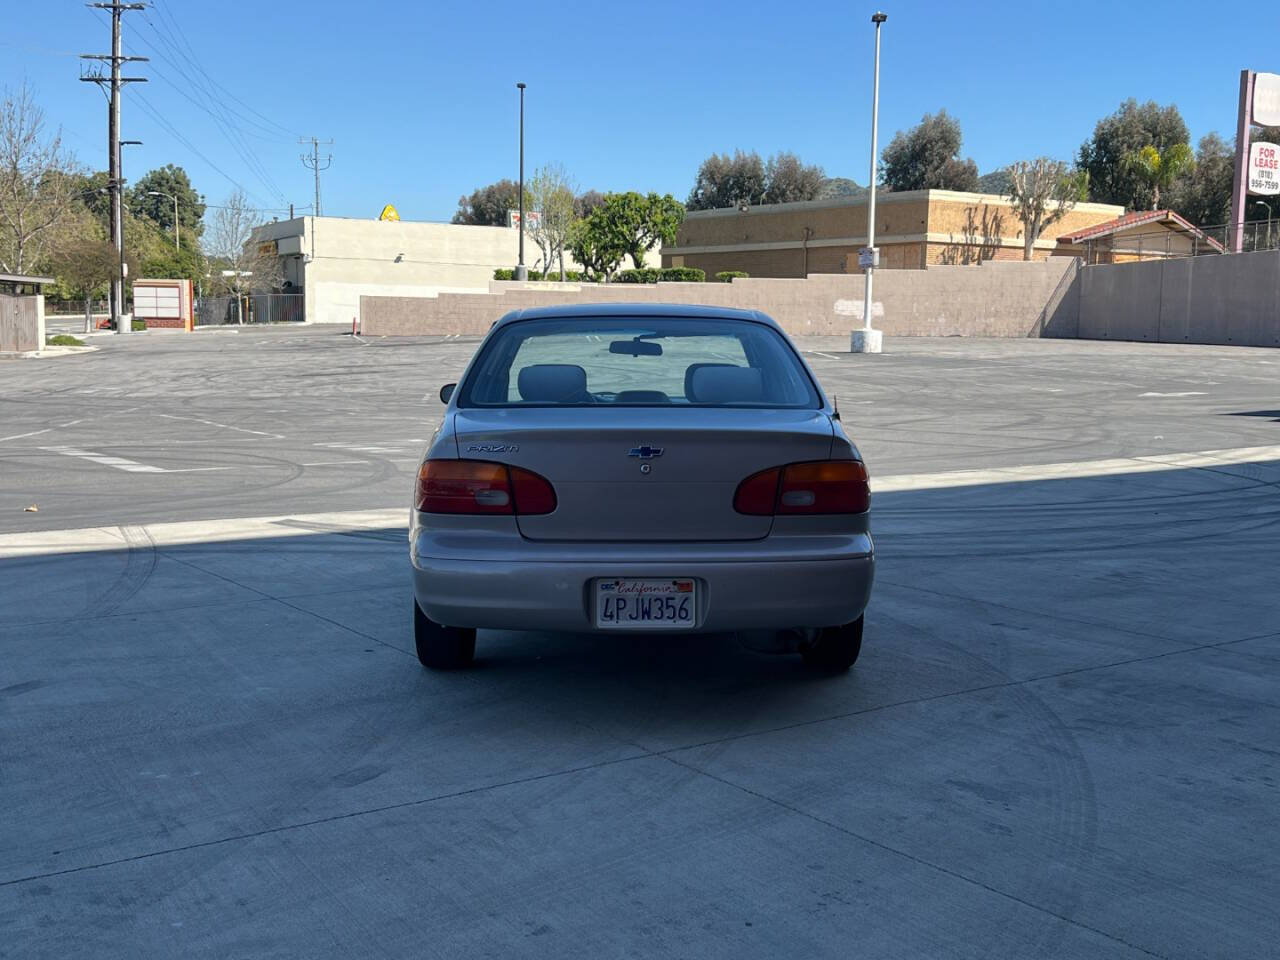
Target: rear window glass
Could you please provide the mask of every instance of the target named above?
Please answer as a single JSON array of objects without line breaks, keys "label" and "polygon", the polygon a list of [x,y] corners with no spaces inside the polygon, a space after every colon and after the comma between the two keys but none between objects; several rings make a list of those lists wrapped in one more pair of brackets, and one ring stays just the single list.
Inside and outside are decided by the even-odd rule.
[{"label": "rear window glass", "polygon": [[515,322],[504,327],[489,341],[461,387],[458,406],[678,406],[820,407],[820,396],[793,349],[776,331],[763,324],[744,321],[672,317],[654,319],[600,318],[546,319]]}]

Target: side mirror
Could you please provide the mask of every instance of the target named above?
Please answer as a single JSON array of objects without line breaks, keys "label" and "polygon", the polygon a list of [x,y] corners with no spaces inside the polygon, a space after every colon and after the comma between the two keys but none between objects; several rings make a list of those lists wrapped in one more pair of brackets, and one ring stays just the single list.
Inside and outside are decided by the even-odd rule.
[{"label": "side mirror", "polygon": [[448,383],[441,387],[439,394],[440,399],[442,403],[448,404],[456,388],[457,384],[455,383]]}]

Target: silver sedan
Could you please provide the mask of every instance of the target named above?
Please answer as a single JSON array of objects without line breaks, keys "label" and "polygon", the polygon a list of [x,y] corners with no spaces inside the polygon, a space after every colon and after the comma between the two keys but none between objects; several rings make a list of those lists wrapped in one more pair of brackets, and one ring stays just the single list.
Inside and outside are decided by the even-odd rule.
[{"label": "silver sedan", "polygon": [[874,569],[867,470],[812,373],[776,322],[757,312],[691,306],[610,304],[533,309],[508,314],[492,327],[460,380],[440,390],[448,409],[418,471],[410,528],[416,648],[424,667],[456,669],[473,661],[477,628],[610,634],[619,632],[746,633],[823,669],[848,669],[859,655]]}]

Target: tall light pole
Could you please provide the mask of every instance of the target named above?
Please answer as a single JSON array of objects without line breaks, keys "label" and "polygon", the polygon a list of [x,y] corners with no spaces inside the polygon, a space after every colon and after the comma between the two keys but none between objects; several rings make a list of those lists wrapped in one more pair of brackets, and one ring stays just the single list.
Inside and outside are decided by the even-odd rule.
[{"label": "tall light pole", "polygon": [[520,105],[519,128],[519,195],[518,199],[519,211],[519,245],[518,264],[515,271],[514,278],[519,281],[527,280],[528,274],[524,261],[524,194],[523,190],[524,174],[524,92],[527,85],[523,82],[517,82],[516,86],[519,90]]},{"label": "tall light pole", "polygon": [[173,201],[174,207],[175,235],[175,251],[179,251],[179,233],[178,210],[178,200],[177,196],[158,191],[148,191],[147,196],[159,196],[164,197]]},{"label": "tall light pole", "polygon": [[1259,205],[1264,207],[1268,210],[1267,226],[1266,241],[1267,249],[1270,249],[1271,243],[1271,231],[1272,209],[1270,205],[1262,201],[1255,201],[1255,205]]},{"label": "tall light pole", "polygon": [[877,141],[880,45],[880,27],[888,18],[883,12],[876,12],[871,18],[875,28],[875,44],[873,82],[873,98],[868,205],[867,212],[867,249],[859,256],[865,275],[864,325],[862,329],[853,331],[851,338],[851,353],[880,353],[882,346],[882,331],[872,329],[872,314],[874,274],[878,259],[878,252],[875,246],[876,183],[878,175]]}]

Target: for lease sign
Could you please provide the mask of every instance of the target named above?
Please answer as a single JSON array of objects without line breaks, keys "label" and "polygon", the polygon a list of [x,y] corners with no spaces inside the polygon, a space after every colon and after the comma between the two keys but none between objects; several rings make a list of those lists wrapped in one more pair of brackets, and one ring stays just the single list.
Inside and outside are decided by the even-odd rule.
[{"label": "for lease sign", "polygon": [[1266,195],[1280,194],[1280,145],[1264,142],[1254,142],[1250,148],[1248,170],[1248,189],[1250,193]]}]

